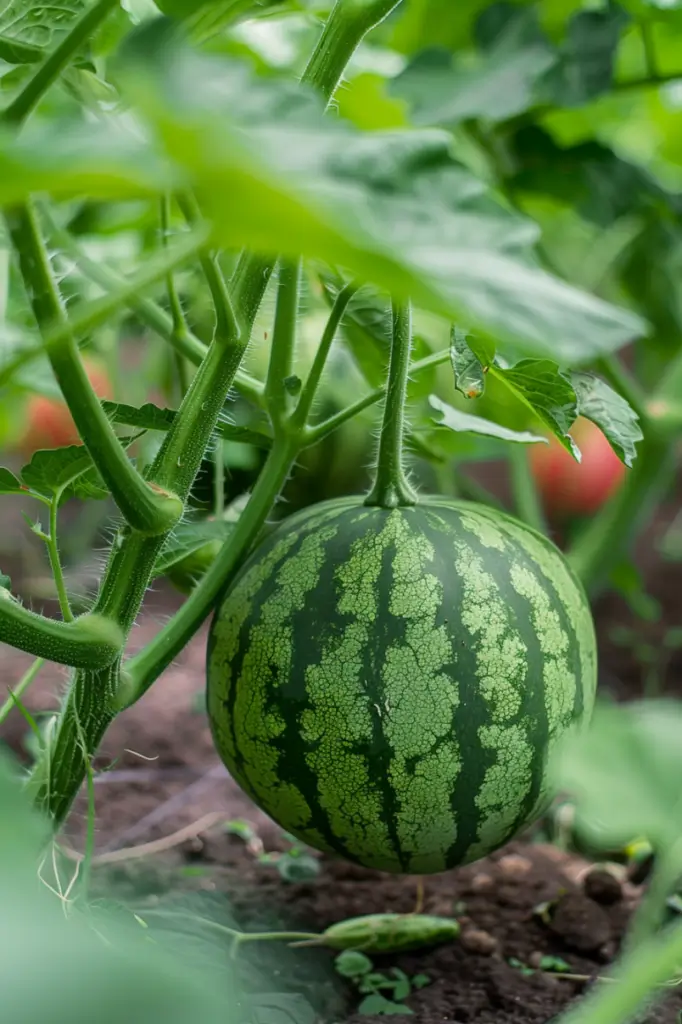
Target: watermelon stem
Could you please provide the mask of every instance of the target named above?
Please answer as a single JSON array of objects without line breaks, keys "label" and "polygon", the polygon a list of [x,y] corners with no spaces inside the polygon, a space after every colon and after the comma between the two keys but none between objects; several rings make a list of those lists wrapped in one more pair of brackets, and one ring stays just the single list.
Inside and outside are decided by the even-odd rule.
[{"label": "watermelon stem", "polygon": [[418,498],[407,478],[404,467],[403,448],[405,428],[405,408],[412,342],[412,312],[410,303],[402,304],[394,302],[392,308],[392,341],[382,425],[374,486],[364,504],[389,509],[414,505]]}]

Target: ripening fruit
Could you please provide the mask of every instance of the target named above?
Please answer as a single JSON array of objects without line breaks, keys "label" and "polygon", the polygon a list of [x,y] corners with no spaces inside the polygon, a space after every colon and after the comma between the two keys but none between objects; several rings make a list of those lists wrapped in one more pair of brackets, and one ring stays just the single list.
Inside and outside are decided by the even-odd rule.
[{"label": "ripening fruit", "polygon": [[550,796],[547,759],[561,737],[589,720],[596,686],[595,636],[590,610],[582,589],[557,547],[513,518],[481,506],[427,497],[414,507],[389,510],[364,506],[360,499],[336,500],[313,506],[283,522],[257,547],[227,591],[211,625],[207,662],[208,710],[217,749],[236,781],[280,826],[312,846],[379,870],[419,874],[438,872],[489,854],[543,812]]},{"label": "ripening fruit", "polygon": [[626,468],[614,452],[602,431],[589,420],[580,417],[570,431],[582,453],[582,463],[577,463],[556,438],[551,438],[548,445],[541,444],[533,445],[530,454],[532,471],[546,511],[555,521],[594,514],[620,486],[626,472]]},{"label": "ripening fruit", "polygon": [[[79,434],[66,404],[63,400],[50,398],[40,395],[32,395],[27,403],[26,412],[26,429],[19,442],[18,446],[24,457],[29,458],[36,450],[61,448],[65,446],[81,444]],[[108,374],[101,364],[86,358],[84,364],[90,380],[97,395],[103,399],[113,399],[113,391]]]}]

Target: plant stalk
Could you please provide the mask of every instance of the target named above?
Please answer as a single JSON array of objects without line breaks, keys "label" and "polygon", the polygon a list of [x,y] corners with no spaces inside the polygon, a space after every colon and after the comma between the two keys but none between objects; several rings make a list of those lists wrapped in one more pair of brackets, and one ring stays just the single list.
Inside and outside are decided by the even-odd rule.
[{"label": "plant stalk", "polygon": [[[96,467],[109,488],[118,507],[128,523],[141,532],[154,535],[165,532],[180,519],[183,511],[183,503],[171,493],[165,494],[150,487],[133,466],[115,433],[88,378],[72,333],[64,305],[53,276],[47,252],[33,206],[29,204],[6,213],[6,221],[38,327],[46,342],[45,349],[53,371],[82,440]],[[59,338],[47,343],[54,324],[61,328]]]},{"label": "plant stalk", "polygon": [[546,524],[539,496],[531,470],[529,459],[529,453],[525,445],[512,443],[509,447],[508,459],[516,514],[527,525],[541,533],[547,533]]},{"label": "plant stalk", "polygon": [[661,935],[647,942],[623,957],[610,977],[614,984],[606,985],[596,985],[584,999],[580,1000],[576,1006],[558,1018],[555,1024],[619,1024],[636,1019],[638,1010],[659,986],[665,985],[678,975],[682,961],[682,923],[677,923]]},{"label": "plant stalk", "polygon": [[634,951],[648,940],[654,937],[663,924],[666,913],[666,902],[682,875],[682,844],[673,842],[669,847],[656,852],[653,870],[647,889],[629,927],[625,942],[625,951]]},{"label": "plant stalk", "polygon": [[412,315],[410,306],[394,303],[392,309],[392,341],[385,401],[374,486],[364,504],[389,509],[414,505],[417,499],[405,473],[403,450],[405,426],[405,408],[412,341]]},{"label": "plant stalk", "polygon": [[296,331],[300,294],[301,272],[301,260],[280,260],[276,307],[274,322],[271,352],[265,388],[265,399],[274,432],[282,429],[288,417],[291,403],[291,396],[286,387],[287,378],[292,377],[296,339]]},{"label": "plant stalk", "polygon": [[672,479],[675,467],[674,449],[668,436],[650,423],[644,439],[640,444],[636,461],[618,491],[582,532],[567,553],[568,560],[588,592],[593,596],[606,585],[610,573],[641,528],[647,522]]},{"label": "plant stalk", "polygon": [[90,667],[108,665],[119,655],[123,645],[124,637],[116,624],[98,615],[92,614],[79,617],[72,622],[62,622],[35,613],[26,608],[5,590],[0,589],[0,641],[34,656],[72,667]]}]

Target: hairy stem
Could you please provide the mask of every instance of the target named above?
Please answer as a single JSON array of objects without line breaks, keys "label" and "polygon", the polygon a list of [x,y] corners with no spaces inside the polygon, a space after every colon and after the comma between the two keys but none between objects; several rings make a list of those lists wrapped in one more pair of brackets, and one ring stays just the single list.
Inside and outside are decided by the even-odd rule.
[{"label": "hairy stem", "polygon": [[291,402],[291,394],[287,391],[286,380],[292,376],[300,293],[301,271],[300,260],[287,260],[280,261],[276,308],[274,322],[271,352],[265,388],[265,398],[272,426],[275,432],[281,429],[288,416]]},{"label": "hairy stem", "polygon": [[391,508],[416,504],[416,495],[408,481],[404,468],[403,445],[405,426],[405,407],[412,340],[412,320],[411,307],[394,303],[392,310],[392,341],[384,410],[380,439],[375,481],[373,488],[365,503],[369,505]]},{"label": "hairy stem", "polygon": [[323,333],[322,338],[292,418],[292,422],[296,427],[303,428],[308,422],[317,390],[333,343],[338,329],[349,304],[358,287],[356,283],[350,283],[340,290],[335,300]]},{"label": "hairy stem", "polygon": [[[38,327],[46,341],[46,352],[58,383],[83,442],[96,467],[109,488],[118,507],[129,524],[144,533],[155,534],[167,531],[182,515],[183,505],[175,496],[157,492],[142,478],[128,458],[107,417],[85,371],[51,267],[35,212],[31,204],[6,212],[6,221]],[[59,337],[48,343],[53,325],[61,327]]]},{"label": "hairy stem", "polygon": [[29,610],[16,600],[4,589],[0,589],[0,641],[32,655],[72,667],[92,667],[110,664],[120,653],[124,639],[116,624],[98,615],[86,615],[69,622],[50,619]]},{"label": "hairy stem", "polygon": [[298,452],[298,445],[295,438],[286,438],[275,441],[247,504],[228,542],[222,549],[201,582],[170,621],[141,652],[125,664],[124,704],[128,706],[139,699],[187,644],[213,607],[218,597],[259,536],[267,517],[285,482]]}]

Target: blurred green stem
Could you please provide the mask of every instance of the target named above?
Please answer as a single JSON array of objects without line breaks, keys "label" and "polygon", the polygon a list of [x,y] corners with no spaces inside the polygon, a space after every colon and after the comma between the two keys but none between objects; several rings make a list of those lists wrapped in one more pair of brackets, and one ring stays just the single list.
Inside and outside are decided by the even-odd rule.
[{"label": "blurred green stem", "polygon": [[589,593],[593,595],[607,584],[609,575],[641,528],[646,523],[671,482],[675,468],[675,453],[670,437],[650,424],[643,441],[639,444],[637,459],[616,493],[582,531],[567,552],[569,562]]},{"label": "blurred green stem", "polygon": [[632,950],[620,960],[610,977],[614,984],[595,985],[584,999],[578,1000],[577,1004],[557,1019],[556,1024],[621,1024],[638,1019],[638,1012],[659,986],[665,985],[678,975],[682,961],[682,922],[679,922],[662,934]]},{"label": "blurred green stem", "polygon": [[0,725],[3,724],[11,712],[16,706],[16,702],[20,700],[29,688],[45,664],[45,660],[41,658],[37,658],[31,665],[14,688],[10,690],[12,696],[9,697],[0,708]]},{"label": "blurred green stem", "polygon": [[509,445],[508,458],[512,488],[516,513],[519,518],[529,526],[541,533],[546,534],[547,528],[536,484],[531,469],[528,451],[526,445],[513,443]]},{"label": "blurred green stem", "polygon": [[634,915],[627,933],[624,947],[626,951],[634,951],[642,944],[656,935],[665,920],[666,912],[666,902],[682,875],[682,844],[673,842],[667,849],[657,849],[654,860],[653,870],[645,893]]}]

